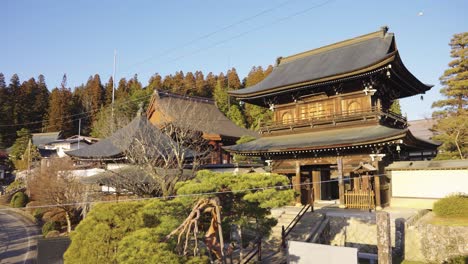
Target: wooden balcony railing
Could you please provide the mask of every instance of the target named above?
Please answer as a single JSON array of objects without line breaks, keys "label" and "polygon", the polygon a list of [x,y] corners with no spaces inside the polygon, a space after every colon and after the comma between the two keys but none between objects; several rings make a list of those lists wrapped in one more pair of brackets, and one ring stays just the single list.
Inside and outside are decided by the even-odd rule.
[{"label": "wooden balcony railing", "polygon": [[401,115],[388,111],[384,111],[377,107],[373,107],[368,109],[327,114],[319,114],[306,117],[266,122],[261,124],[260,133],[268,133],[274,131],[289,129],[302,128],[308,127],[312,128],[317,127],[333,125],[337,125],[341,123],[346,123],[359,121],[382,120],[386,122],[405,127],[407,126],[407,119]]}]

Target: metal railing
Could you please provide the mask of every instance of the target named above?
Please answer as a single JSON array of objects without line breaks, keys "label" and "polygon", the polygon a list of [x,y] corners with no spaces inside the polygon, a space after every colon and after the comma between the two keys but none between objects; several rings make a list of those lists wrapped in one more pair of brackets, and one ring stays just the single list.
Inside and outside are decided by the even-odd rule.
[{"label": "metal railing", "polygon": [[281,242],[281,247],[286,248],[286,238],[289,234],[294,228],[297,224],[302,218],[309,209],[311,209],[312,212],[313,210],[313,206],[310,204],[306,204],[308,205],[304,205],[298,213],[289,224],[286,228],[283,226],[282,225]]},{"label": "metal railing", "polygon": [[260,237],[255,241],[255,245],[242,259],[240,263],[243,264],[249,263],[256,255],[257,257],[257,261],[261,261],[262,259],[262,238]]},{"label": "metal railing", "polygon": [[335,125],[348,122],[357,121],[378,120],[383,119],[388,122],[399,123],[406,126],[407,122],[406,118],[396,113],[389,111],[385,111],[378,107],[371,107],[373,108],[360,110],[339,112],[340,113],[321,113],[295,118],[265,122],[260,124],[260,133],[270,132],[276,130],[291,129],[304,127],[308,127],[312,128],[327,125]]}]

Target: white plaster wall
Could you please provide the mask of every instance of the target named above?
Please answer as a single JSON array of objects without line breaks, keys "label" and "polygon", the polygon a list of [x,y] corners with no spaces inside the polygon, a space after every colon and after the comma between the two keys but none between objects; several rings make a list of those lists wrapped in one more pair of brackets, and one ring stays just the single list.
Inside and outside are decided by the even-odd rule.
[{"label": "white plaster wall", "polygon": [[409,170],[405,171],[391,171],[392,183],[392,197],[398,197],[430,198],[442,198],[450,194],[459,192],[468,193],[468,170]]}]

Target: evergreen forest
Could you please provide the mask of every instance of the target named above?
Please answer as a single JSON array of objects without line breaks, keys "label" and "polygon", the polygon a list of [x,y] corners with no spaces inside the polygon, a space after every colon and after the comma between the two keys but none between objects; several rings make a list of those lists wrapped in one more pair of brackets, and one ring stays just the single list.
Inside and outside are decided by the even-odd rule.
[{"label": "evergreen forest", "polygon": [[[106,82],[99,74],[91,75],[86,82],[76,87],[72,88],[67,85],[67,77],[65,73],[60,87],[51,88],[46,85],[46,79],[44,74],[21,81],[17,74],[13,74],[8,81],[4,75],[0,72],[0,149],[5,149],[13,145],[19,134],[30,133],[56,132],[61,131],[64,137],[80,134],[101,137],[107,136],[102,124],[108,124],[106,120],[110,118],[114,81],[111,76]],[[272,71],[273,67],[254,66],[245,78],[241,80],[235,68],[231,68],[225,73],[214,74],[210,71],[207,75],[200,71],[190,72],[177,71],[164,77],[157,73],[150,77],[146,85],[141,82],[136,74],[130,79],[122,78],[115,84],[114,99],[115,118],[130,119],[135,115],[141,103],[146,106],[155,89],[183,95],[203,97],[213,99],[221,111],[236,124],[243,127],[254,129],[258,128],[260,121],[267,121],[270,117],[269,111],[256,106],[245,104],[241,106],[238,102],[228,96],[227,90],[234,90],[253,85],[261,81]]]}]

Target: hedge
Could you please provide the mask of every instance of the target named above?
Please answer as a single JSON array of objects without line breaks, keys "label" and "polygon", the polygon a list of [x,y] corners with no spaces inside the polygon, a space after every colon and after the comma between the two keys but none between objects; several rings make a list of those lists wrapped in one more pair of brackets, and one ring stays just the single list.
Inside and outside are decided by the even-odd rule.
[{"label": "hedge", "polygon": [[42,233],[44,237],[47,236],[48,233],[52,231],[59,231],[61,226],[59,222],[57,221],[49,221],[45,223],[42,228]]},{"label": "hedge", "polygon": [[10,206],[16,208],[18,208],[25,207],[29,200],[28,196],[22,192],[18,192],[14,194],[10,202]]},{"label": "hedge", "polygon": [[468,195],[464,194],[454,194],[441,199],[434,203],[433,207],[433,211],[437,216],[448,217],[468,217]]}]

